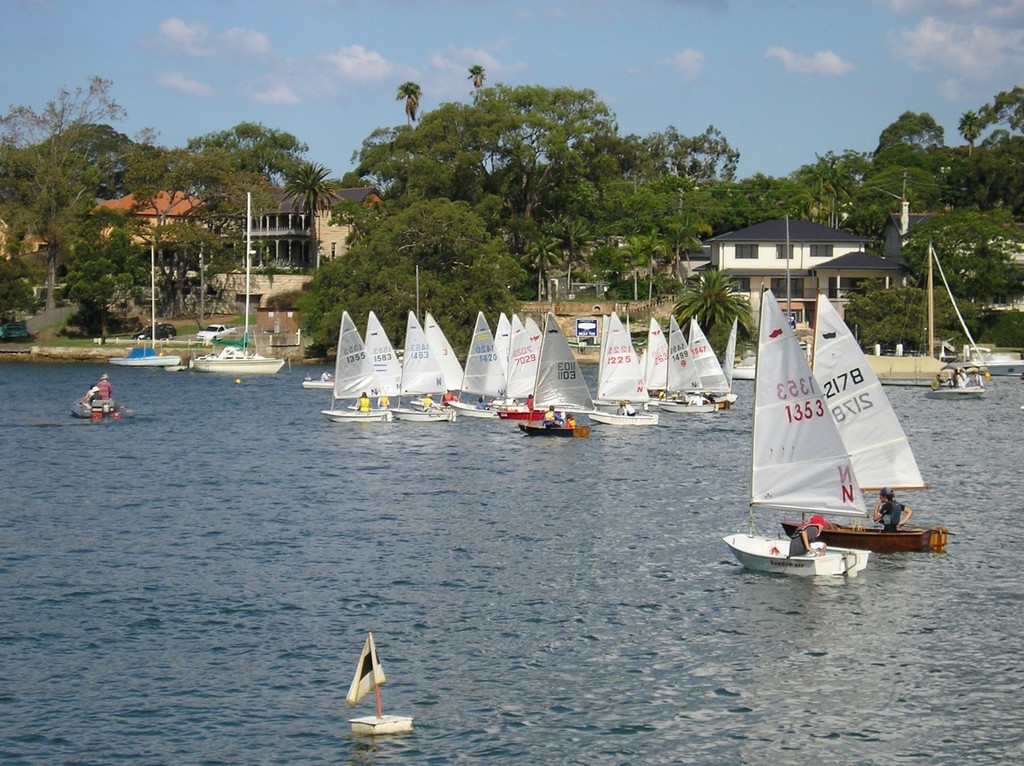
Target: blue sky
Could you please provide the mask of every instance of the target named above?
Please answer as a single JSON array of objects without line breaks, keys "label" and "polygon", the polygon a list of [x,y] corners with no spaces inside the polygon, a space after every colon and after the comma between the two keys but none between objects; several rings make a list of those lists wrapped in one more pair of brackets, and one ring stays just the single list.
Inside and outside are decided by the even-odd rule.
[{"label": "blue sky", "polygon": [[183,146],[188,138],[251,121],[292,133],[311,148],[307,156],[340,176],[353,167],[352,156],[373,129],[405,123],[403,104],[395,99],[398,86],[409,79],[422,86],[421,112],[447,101],[470,101],[469,66],[482,64],[489,84],[589,87],[613,110],[622,133],[649,134],[671,126],[691,137],[713,124],[740,153],[739,178],[759,172],[781,177],[829,151],[872,151],[882,130],[906,110],[929,113],[945,128],[947,144],[959,145],[958,118],[1024,80],[1024,0],[547,0],[543,2],[487,0],[191,0],[162,3],[116,0],[3,0],[6,34],[0,102],[3,114],[12,106],[42,107],[63,88],[83,87],[94,74],[112,81],[112,95],[129,115],[117,128],[132,137],[145,127],[154,129],[162,146]]}]

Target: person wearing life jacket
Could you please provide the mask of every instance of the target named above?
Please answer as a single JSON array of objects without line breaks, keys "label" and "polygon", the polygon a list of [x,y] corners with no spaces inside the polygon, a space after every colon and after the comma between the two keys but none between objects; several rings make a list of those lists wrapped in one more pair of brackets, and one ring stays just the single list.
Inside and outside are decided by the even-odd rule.
[{"label": "person wearing life jacket", "polygon": [[544,414],[543,420],[545,428],[552,428],[561,427],[563,424],[563,419],[555,409],[554,405],[549,405],[548,409]]},{"label": "person wearing life jacket", "polygon": [[873,521],[883,524],[883,532],[895,532],[909,520],[913,513],[911,508],[896,501],[893,490],[887,487],[880,490],[873,513]]},{"label": "person wearing life jacket", "polygon": [[805,555],[820,556],[824,554],[827,547],[825,543],[818,539],[824,530],[828,528],[829,524],[822,516],[815,514],[808,520],[799,525],[794,531],[791,536],[789,555],[791,557]]},{"label": "person wearing life jacket", "polygon": [[573,415],[570,413],[566,415],[565,422],[565,428],[570,429],[574,429],[577,427],[577,423]]},{"label": "person wearing life jacket", "polygon": [[388,409],[390,406],[390,401],[389,397],[385,394],[381,394],[378,399],[377,405],[378,409]]},{"label": "person wearing life jacket", "polygon": [[450,390],[446,390],[442,398],[442,403],[446,406],[451,406],[452,402],[457,401],[457,398]]},{"label": "person wearing life jacket", "polygon": [[358,400],[358,412],[370,412],[371,408],[371,402],[366,392],[363,392]]},{"label": "person wearing life jacket", "polygon": [[427,394],[423,397],[421,406],[424,411],[429,410],[433,407],[434,401],[430,394]]}]

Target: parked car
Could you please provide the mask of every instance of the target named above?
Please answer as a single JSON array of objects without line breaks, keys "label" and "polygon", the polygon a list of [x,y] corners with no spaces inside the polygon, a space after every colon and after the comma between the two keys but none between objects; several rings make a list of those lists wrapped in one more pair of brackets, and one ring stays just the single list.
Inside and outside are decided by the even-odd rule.
[{"label": "parked car", "polygon": [[[156,328],[156,340],[163,340],[176,337],[177,331],[174,325],[166,323],[157,323]],[[152,326],[148,326],[132,337],[137,340],[148,340],[152,338]]]},{"label": "parked car", "polygon": [[215,340],[220,340],[235,334],[237,332],[237,328],[221,324],[211,324],[205,329],[197,333],[196,337],[199,341],[207,343],[211,342]]},{"label": "parked car", "polygon": [[27,330],[26,325],[21,322],[10,322],[0,326],[0,339],[10,341],[27,340],[31,337]]}]

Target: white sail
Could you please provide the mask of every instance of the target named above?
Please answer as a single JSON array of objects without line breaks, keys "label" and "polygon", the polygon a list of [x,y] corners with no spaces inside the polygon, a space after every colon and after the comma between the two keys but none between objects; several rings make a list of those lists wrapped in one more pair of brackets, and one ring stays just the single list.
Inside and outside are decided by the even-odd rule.
[{"label": "white sail", "polygon": [[375,313],[371,311],[368,317],[365,342],[366,348],[380,383],[380,394],[390,396],[399,396],[402,371],[400,362],[388,337]]},{"label": "white sail", "polygon": [[376,687],[386,683],[386,677],[377,657],[372,633],[369,633],[363,647],[350,688],[345,701],[350,706],[354,706],[368,693]]},{"label": "white sail", "polygon": [[762,293],[757,372],[755,389],[751,487],[751,506],[820,512],[865,517],[867,513],[849,456],[799,343],[780,309],[773,293],[769,290]]},{"label": "white sail", "polygon": [[738,320],[735,318],[727,342],[724,357],[722,363],[722,368],[730,391],[732,386],[736,352],[738,325]]},{"label": "white sail", "polygon": [[651,390],[664,390],[668,388],[669,344],[664,332],[658,320],[653,317],[650,319],[645,358],[644,375],[647,388]]},{"label": "white sail", "polygon": [[600,363],[597,398],[603,401],[628,400],[632,402],[648,402],[649,397],[642,370],[629,333],[616,314],[611,314],[606,321],[606,330],[603,336],[602,351]]},{"label": "white sail", "polygon": [[466,359],[465,371],[461,385],[461,392],[494,398],[503,398],[505,394],[505,378],[500,361],[500,355],[496,348],[492,334],[483,312],[479,312]]},{"label": "white sail", "polygon": [[710,344],[695,318],[691,318],[689,341],[691,356],[700,377],[702,390],[717,394],[724,394],[730,392],[730,387],[722,368]]},{"label": "white sail", "polygon": [[444,390],[457,391],[463,380],[464,371],[451,345],[435,319],[428,311],[425,315],[423,327],[426,338],[432,349],[444,377]]},{"label": "white sail", "polygon": [[851,459],[862,489],[879,489],[885,487],[904,489],[920,489],[926,487],[904,431],[877,377],[870,367],[864,354],[852,333],[825,296],[818,296],[813,351],[813,372]]},{"label": "white sail", "polygon": [[369,393],[374,390],[378,390],[380,385],[371,360],[366,351],[364,343],[353,321],[347,311],[344,310],[340,324],[333,394],[334,400],[357,398],[364,392]]},{"label": "white sail", "polygon": [[566,339],[553,314],[549,312],[546,317],[544,334],[541,346],[536,381],[534,388],[534,409],[546,409],[552,404],[558,409],[574,411],[590,411],[594,409],[592,398],[579,366]]},{"label": "white sail", "polygon": [[506,389],[506,399],[524,399],[533,391],[540,354],[541,343],[543,335],[535,321],[528,317],[525,324],[520,323],[517,316],[513,316],[508,375]]},{"label": "white sail", "polygon": [[671,316],[668,343],[668,352],[669,356],[667,374],[667,388],[672,393],[701,390],[701,380],[696,365],[692,363],[689,345],[674,316]]},{"label": "white sail", "polygon": [[445,391],[445,381],[441,368],[421,326],[414,313],[409,311],[402,363],[401,395],[418,394],[437,394]]},{"label": "white sail", "polygon": [[508,363],[511,341],[511,323],[506,314],[502,312],[499,317],[497,326],[494,333],[494,338],[495,348],[498,355],[503,375],[507,381],[508,367]]}]

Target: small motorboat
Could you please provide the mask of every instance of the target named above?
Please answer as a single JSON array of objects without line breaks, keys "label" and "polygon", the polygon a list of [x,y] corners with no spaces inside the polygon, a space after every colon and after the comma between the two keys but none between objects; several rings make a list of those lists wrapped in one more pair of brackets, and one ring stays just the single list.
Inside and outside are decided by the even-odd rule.
[{"label": "small motorboat", "polygon": [[91,420],[117,420],[133,417],[134,413],[128,408],[111,400],[105,400],[95,399],[90,402],[78,399],[71,406],[71,414],[75,417]]},{"label": "small motorboat", "polygon": [[548,427],[539,422],[526,422],[528,423],[519,422],[517,425],[522,432],[530,436],[558,437],[563,438],[587,438],[590,434],[590,427],[587,425],[578,425],[574,427],[566,427],[562,426]]},{"label": "small motorboat", "polygon": [[[820,533],[818,538],[830,546],[838,546],[866,550],[878,553],[887,553],[911,551],[943,551],[948,541],[948,530],[942,526],[924,529],[907,527],[894,532],[887,532],[879,528],[870,528],[832,523]],[[787,535],[792,537],[800,525],[800,521],[784,520],[781,523]]]}]

